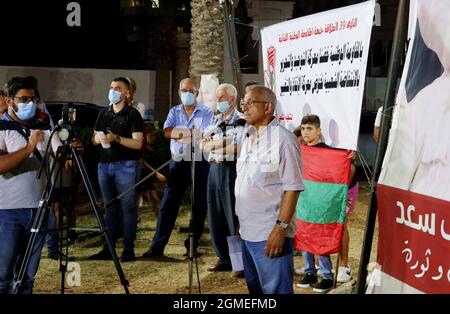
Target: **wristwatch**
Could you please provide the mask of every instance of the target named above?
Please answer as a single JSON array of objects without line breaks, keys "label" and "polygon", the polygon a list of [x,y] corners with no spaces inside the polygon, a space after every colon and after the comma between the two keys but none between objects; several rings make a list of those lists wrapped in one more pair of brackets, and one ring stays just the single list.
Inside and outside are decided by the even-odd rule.
[{"label": "wristwatch", "polygon": [[120,137],[121,136],[117,135],[116,134],[115,141],[120,144]]},{"label": "wristwatch", "polygon": [[276,224],[280,226],[283,230],[286,230],[288,228],[289,224],[282,221],[278,219],[276,220]]}]

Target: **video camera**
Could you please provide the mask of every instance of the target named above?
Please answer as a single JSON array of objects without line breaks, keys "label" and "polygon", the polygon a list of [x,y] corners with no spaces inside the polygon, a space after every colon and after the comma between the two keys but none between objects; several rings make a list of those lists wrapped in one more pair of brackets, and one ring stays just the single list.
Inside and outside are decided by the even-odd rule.
[{"label": "video camera", "polygon": [[61,118],[58,122],[57,129],[58,133],[58,137],[64,142],[69,141],[73,138],[73,134],[74,129],[73,125],[76,120],[76,109],[74,108],[69,108],[69,104],[65,103],[64,105],[63,103],[62,114]]}]

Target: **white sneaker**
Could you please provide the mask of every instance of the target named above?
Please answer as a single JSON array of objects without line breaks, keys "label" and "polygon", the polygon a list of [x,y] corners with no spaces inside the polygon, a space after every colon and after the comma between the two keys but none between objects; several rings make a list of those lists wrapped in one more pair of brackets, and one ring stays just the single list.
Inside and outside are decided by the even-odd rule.
[{"label": "white sneaker", "polygon": [[345,283],[351,280],[352,276],[352,272],[350,268],[351,267],[348,267],[340,266],[338,270],[337,281],[339,283]]}]

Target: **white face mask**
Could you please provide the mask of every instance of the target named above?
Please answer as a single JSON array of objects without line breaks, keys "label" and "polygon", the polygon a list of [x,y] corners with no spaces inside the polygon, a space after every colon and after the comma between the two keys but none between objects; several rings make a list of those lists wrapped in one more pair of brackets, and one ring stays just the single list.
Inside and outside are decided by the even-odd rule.
[{"label": "white face mask", "polygon": [[109,92],[108,97],[109,101],[113,104],[116,104],[120,102],[122,94],[119,92],[111,89]]},{"label": "white face mask", "polygon": [[18,111],[15,111],[15,114],[20,120],[25,121],[32,119],[35,115],[36,111],[36,104],[31,101],[27,103],[21,103],[17,104]]},{"label": "white face mask", "polygon": [[180,96],[181,101],[183,105],[189,106],[194,105],[195,99],[195,95],[193,93],[189,92],[182,92]]},{"label": "white face mask", "polygon": [[230,105],[228,101],[224,101],[222,102],[218,102],[217,105],[217,110],[222,113],[226,112],[230,107]]}]

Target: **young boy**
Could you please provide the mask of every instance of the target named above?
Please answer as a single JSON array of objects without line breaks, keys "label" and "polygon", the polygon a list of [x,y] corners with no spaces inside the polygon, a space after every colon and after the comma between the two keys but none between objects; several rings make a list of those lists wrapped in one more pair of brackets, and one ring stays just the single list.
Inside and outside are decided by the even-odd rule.
[{"label": "young boy", "polygon": [[[293,132],[294,134],[297,138],[297,140],[300,146],[302,145],[306,145],[306,144],[302,137],[301,130],[301,126],[300,124]],[[317,256],[315,256],[315,266],[317,270],[318,270],[317,275],[320,276],[322,275],[320,270],[319,267],[319,261]],[[299,275],[303,275],[305,274],[304,267],[301,268],[295,269],[294,268],[294,272]]]},{"label": "young boy", "polygon": [[[333,287],[334,283],[331,260],[329,255],[323,255],[319,256],[319,264],[323,279],[319,284],[317,281],[317,267],[315,266],[314,255],[307,252],[303,252],[303,256],[305,260],[305,264],[304,268],[305,276],[301,282],[297,286],[301,288],[307,288],[312,285],[313,291],[323,293],[327,292]],[[320,124],[320,118],[316,115],[307,115],[303,117],[301,124],[301,135],[305,145],[310,146],[326,148],[331,148],[320,140],[322,139]],[[349,242],[348,232],[344,225],[344,234],[341,255],[347,258],[344,262],[345,264],[341,263],[341,266],[347,266],[342,268],[342,271],[349,269],[347,264],[348,255],[348,240]],[[350,178],[351,183],[355,168],[351,165]],[[354,154],[349,154],[350,159]],[[347,279],[346,277],[343,281]]]},{"label": "young boy", "polygon": [[[331,260],[329,255],[319,255],[319,264],[323,279],[319,284],[317,280],[317,270],[315,266],[314,254],[308,252],[302,251],[305,262],[304,270],[305,276],[297,286],[301,288],[307,288],[312,286],[314,292],[318,292],[325,293],[333,287],[334,282],[333,277]],[[304,116],[301,122],[301,135],[303,140],[307,146],[312,146],[316,147],[329,148],[329,146],[321,141],[321,135],[320,120],[318,116],[313,114]]]}]

